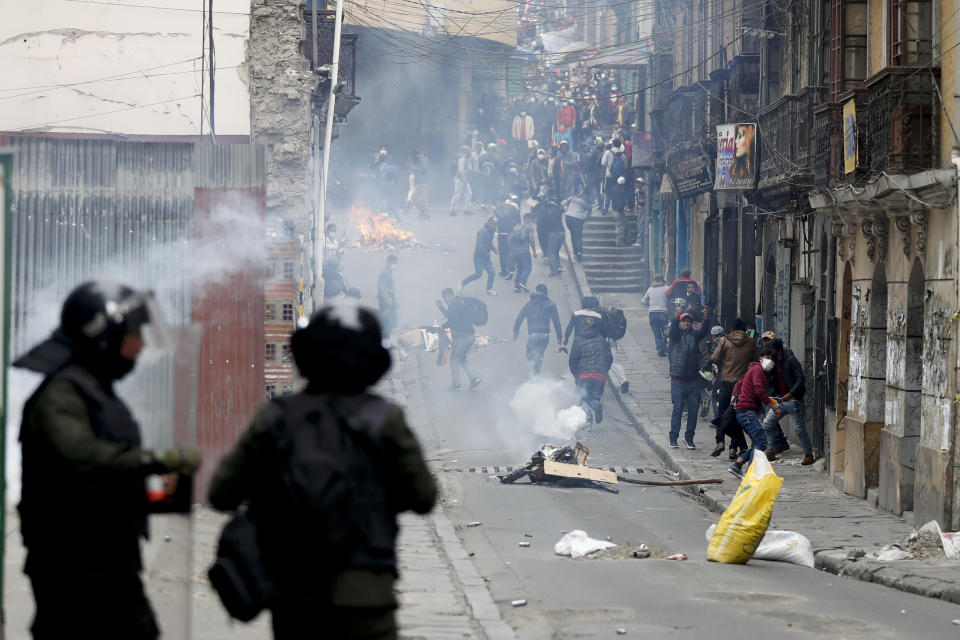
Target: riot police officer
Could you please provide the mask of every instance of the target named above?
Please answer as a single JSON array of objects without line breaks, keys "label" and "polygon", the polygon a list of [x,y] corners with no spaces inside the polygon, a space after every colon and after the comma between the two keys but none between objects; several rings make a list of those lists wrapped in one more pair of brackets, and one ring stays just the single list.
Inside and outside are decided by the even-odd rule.
[{"label": "riot police officer", "polygon": [[394,585],[397,575],[395,544],[397,532],[396,514],[409,510],[424,514],[432,509],[438,492],[415,437],[407,425],[402,408],[367,391],[390,367],[390,353],[383,348],[381,329],[374,313],[354,304],[340,303],[321,308],[292,338],[293,355],[300,374],[309,381],[304,392],[275,399],[260,409],[232,452],[222,459],[210,485],[209,502],[219,510],[233,510],[249,500],[248,516],[256,523],[264,570],[277,597],[266,605],[271,609],[273,632],[276,639],[313,637],[348,638],[397,638]]},{"label": "riot police officer", "polygon": [[115,395],[113,384],[133,370],[149,326],[161,321],[149,295],[115,283],[98,281],[82,284],[69,295],[63,306],[60,325],[53,335],[14,362],[14,366],[42,373],[46,378],[25,404],[20,435],[22,450],[22,497],[19,507],[22,533],[27,554],[24,572],[30,578],[37,608],[31,629],[34,639],[88,638],[136,640],[157,638],[160,632],[139,575],[142,567],[139,538],[148,536],[146,477],[151,474],[192,473],[199,464],[199,451],[170,450],[160,455],[142,447],[140,428],[125,403]]}]

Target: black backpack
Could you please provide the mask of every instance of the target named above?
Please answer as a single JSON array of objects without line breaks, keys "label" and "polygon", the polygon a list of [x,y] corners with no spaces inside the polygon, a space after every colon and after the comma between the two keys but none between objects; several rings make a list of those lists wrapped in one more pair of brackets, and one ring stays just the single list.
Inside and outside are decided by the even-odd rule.
[{"label": "black backpack", "polygon": [[[271,608],[279,591],[320,586],[352,562],[360,541],[382,559],[384,567],[392,567],[395,524],[377,474],[375,445],[369,434],[347,422],[331,399],[302,394],[274,399],[262,414],[277,442],[276,467],[264,475],[273,479],[253,501],[248,511],[238,513],[225,527],[219,540],[216,560],[207,575],[231,617],[244,621],[252,620],[261,610]],[[282,574],[277,568],[297,567],[297,575]]]},{"label": "black backpack", "polygon": [[602,325],[602,329],[604,336],[610,339],[617,340],[622,339],[626,333],[627,319],[623,310],[615,307],[607,307],[602,310],[603,320]]},{"label": "black backpack", "polygon": [[482,300],[472,297],[463,297],[463,301],[471,319],[471,324],[475,326],[481,326],[487,323],[489,317],[486,304]]}]

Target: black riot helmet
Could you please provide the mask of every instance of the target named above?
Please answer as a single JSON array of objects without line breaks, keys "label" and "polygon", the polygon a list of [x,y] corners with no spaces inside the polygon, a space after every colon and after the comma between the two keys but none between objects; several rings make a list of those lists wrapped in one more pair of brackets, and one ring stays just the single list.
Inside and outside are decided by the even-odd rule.
[{"label": "black riot helmet", "polygon": [[382,345],[383,336],[380,324],[375,314],[370,310],[351,302],[337,302],[323,307],[314,314],[307,325],[294,333],[290,342],[295,362],[302,376],[309,380],[309,388],[316,391],[353,393],[362,391],[377,382],[390,367],[391,359],[389,353]]},{"label": "black riot helmet", "polygon": [[90,281],[80,285],[69,294],[62,308],[60,325],[51,337],[14,362],[14,366],[32,370],[49,375],[61,369],[72,360],[110,379],[119,379],[131,371],[135,362],[120,355],[122,342],[128,333],[142,330],[148,325],[159,330],[151,333],[151,342],[158,342],[154,346],[163,347],[159,339],[164,332],[160,331],[162,320],[153,302],[152,294],[141,292],[119,283],[108,281]]}]

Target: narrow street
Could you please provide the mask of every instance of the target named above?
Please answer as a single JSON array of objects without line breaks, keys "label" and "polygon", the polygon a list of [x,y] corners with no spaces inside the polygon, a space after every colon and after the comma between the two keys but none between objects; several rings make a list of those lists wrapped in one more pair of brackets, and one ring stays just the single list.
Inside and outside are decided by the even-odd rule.
[{"label": "narrow street", "polygon": [[[411,407],[410,411],[426,411],[430,428],[418,435],[445,488],[443,507],[507,623],[523,638],[603,637],[624,629],[635,637],[716,638],[719,633],[741,633],[757,622],[766,637],[816,637],[826,633],[839,638],[945,637],[956,632],[951,620],[960,616],[955,605],[903,593],[790,564],[758,561],[742,566],[707,563],[704,531],[717,519],[688,494],[675,489],[620,484],[618,496],[593,489],[500,484],[495,468],[522,463],[544,443],[566,444],[531,432],[530,426],[519,422],[508,405],[517,387],[529,378],[531,368],[524,358],[525,328],[517,342],[511,342],[513,322],[526,297],[512,292],[512,284],[497,277],[495,297],[482,294],[482,281],[468,285],[463,294],[482,297],[489,306],[490,321],[478,331],[491,341],[471,354],[470,363],[483,382],[475,392],[451,392],[449,366],[437,367],[434,353],[411,352],[423,386],[424,407]],[[485,218],[481,215],[452,218],[438,212],[430,221],[404,221],[422,243],[419,249],[402,252],[395,275],[401,307],[400,327],[429,323],[440,316],[433,305],[443,287],[452,287],[470,271],[474,234]],[[604,396],[604,422],[578,439],[591,449],[590,465],[628,469],[630,478],[643,468],[646,477],[672,477],[621,411],[609,388]],[[689,561],[586,559],[556,557],[552,547],[564,532],[581,528],[593,537],[629,545],[645,544],[665,554],[687,553]],[[384,251],[351,250],[344,260],[344,275],[371,301]],[[546,278],[546,268],[538,258],[528,284],[546,282],[565,325],[576,302],[575,287],[566,272],[562,278]],[[562,380],[573,389],[565,357],[555,353],[555,344],[548,349],[543,377]],[[628,331],[647,331],[646,322],[632,317]],[[527,600],[526,606],[512,607],[512,601]],[[664,365],[659,361],[650,363],[651,370]]]}]

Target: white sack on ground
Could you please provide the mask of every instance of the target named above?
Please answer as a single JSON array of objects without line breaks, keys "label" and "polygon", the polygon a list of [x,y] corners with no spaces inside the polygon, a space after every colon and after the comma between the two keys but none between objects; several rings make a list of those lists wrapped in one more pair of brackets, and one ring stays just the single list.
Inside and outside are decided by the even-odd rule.
[{"label": "white sack on ground", "polygon": [[573,530],[566,534],[556,543],[554,548],[555,554],[575,558],[583,557],[592,553],[617,546],[616,544],[606,541],[589,538],[586,532],[582,530]]},{"label": "white sack on ground", "polygon": [[[795,532],[772,530],[768,529],[761,541],[754,554],[753,559],[786,562],[814,568],[814,556],[811,543],[804,535]],[[708,543],[712,538],[717,525],[711,525],[706,532],[706,538]]]},{"label": "white sack on ground", "polygon": [[960,532],[950,532],[944,533],[936,520],[932,520],[921,527],[919,532],[934,531],[939,535],[946,558],[960,558]]}]

